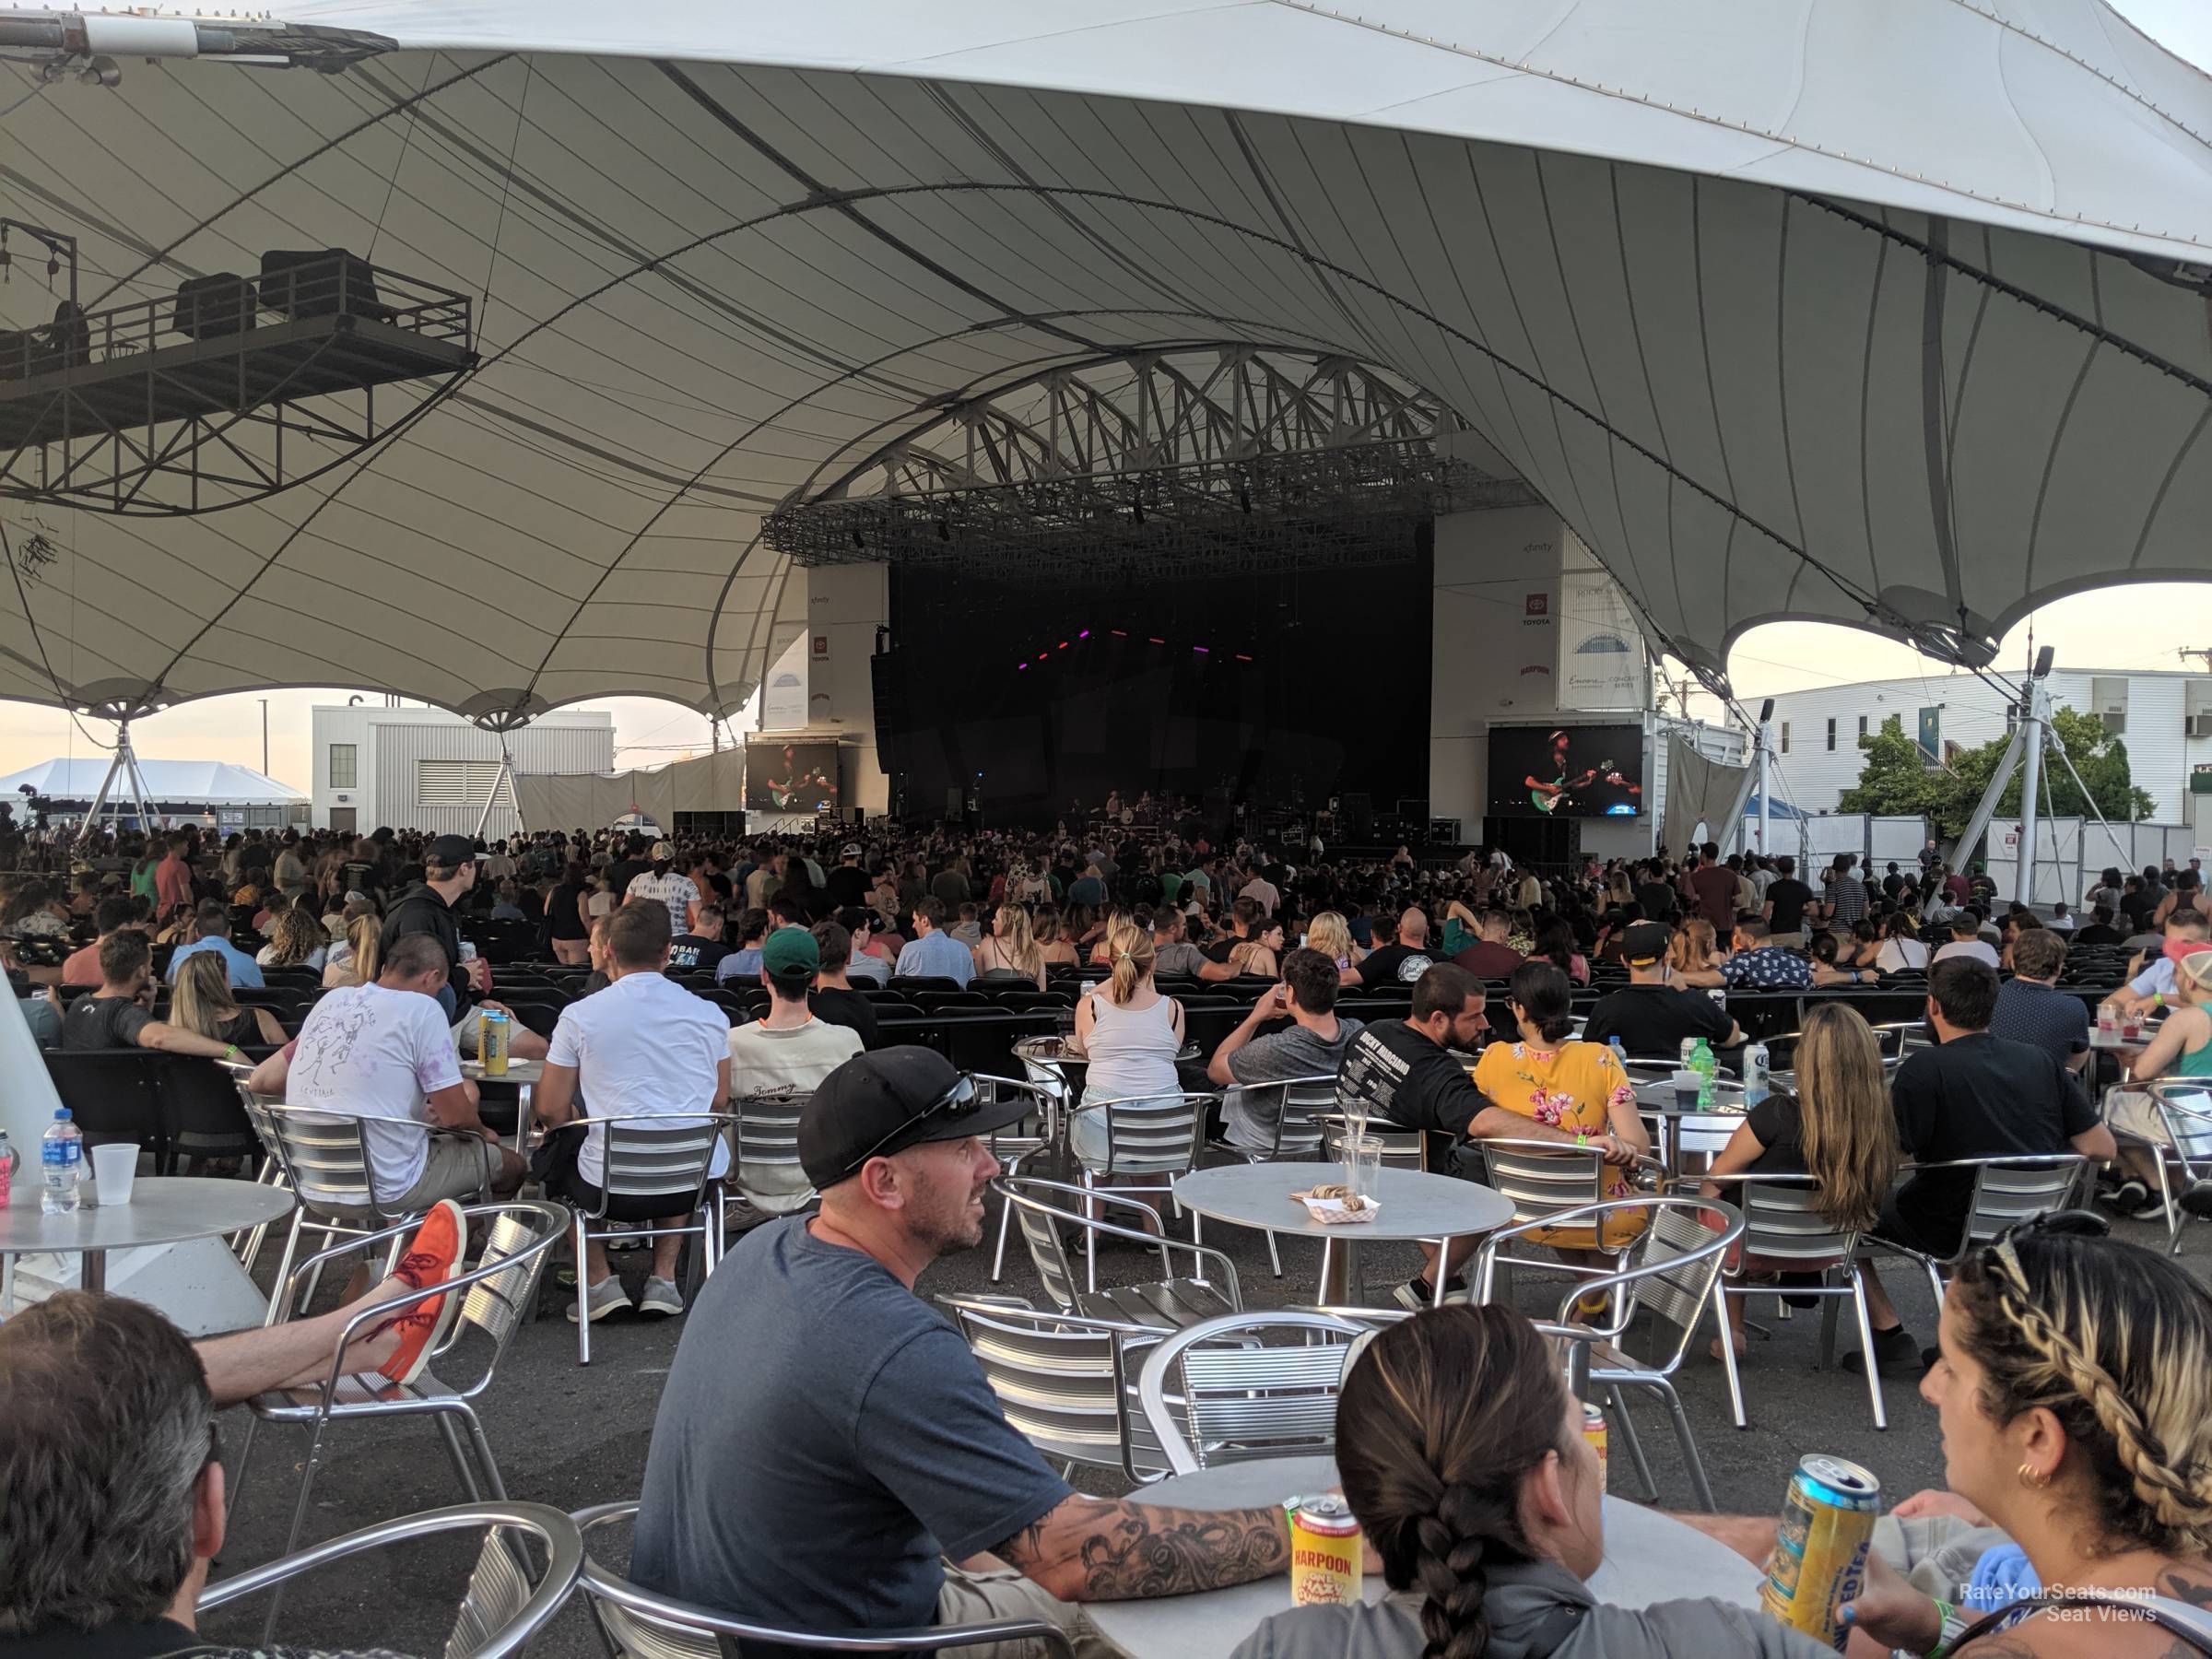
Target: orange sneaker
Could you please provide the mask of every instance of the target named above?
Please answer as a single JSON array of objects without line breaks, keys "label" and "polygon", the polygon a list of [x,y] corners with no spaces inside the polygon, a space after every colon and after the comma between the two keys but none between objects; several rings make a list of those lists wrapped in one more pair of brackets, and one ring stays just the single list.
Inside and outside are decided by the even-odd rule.
[{"label": "orange sneaker", "polygon": [[[457,1202],[442,1200],[429,1212],[404,1253],[393,1277],[415,1289],[427,1289],[452,1278],[466,1236],[464,1218]],[[379,1369],[379,1373],[394,1384],[408,1384],[422,1371],[429,1357],[448,1333],[463,1304],[460,1297],[441,1293],[428,1296],[394,1317],[386,1328],[399,1332],[399,1346]]]}]

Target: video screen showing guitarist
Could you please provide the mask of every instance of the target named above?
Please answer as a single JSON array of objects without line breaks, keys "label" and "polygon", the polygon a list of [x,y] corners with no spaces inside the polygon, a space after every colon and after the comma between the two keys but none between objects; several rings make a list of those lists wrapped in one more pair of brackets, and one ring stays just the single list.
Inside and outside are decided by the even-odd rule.
[{"label": "video screen showing guitarist", "polygon": [[[1633,815],[1641,810],[1639,735],[1632,727],[1554,728],[1539,741],[1535,731],[1493,732],[1493,812],[1584,817]],[[1597,758],[1578,757],[1574,751],[1578,739]],[[1508,780],[1520,775],[1520,789],[1514,792]],[[1500,764],[1511,755],[1511,771]]]}]

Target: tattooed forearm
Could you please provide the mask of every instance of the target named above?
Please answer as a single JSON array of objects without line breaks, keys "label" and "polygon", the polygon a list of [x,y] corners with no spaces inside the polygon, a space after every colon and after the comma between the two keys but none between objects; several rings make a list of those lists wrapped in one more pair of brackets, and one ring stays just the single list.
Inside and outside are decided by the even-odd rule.
[{"label": "tattooed forearm", "polygon": [[1280,1510],[1195,1511],[1161,1508],[1077,1496],[1064,1501],[1045,1517],[1003,1542],[994,1551],[1053,1594],[1070,1600],[1118,1600],[1185,1594],[1248,1582],[1283,1571],[1288,1562],[1286,1525]]}]

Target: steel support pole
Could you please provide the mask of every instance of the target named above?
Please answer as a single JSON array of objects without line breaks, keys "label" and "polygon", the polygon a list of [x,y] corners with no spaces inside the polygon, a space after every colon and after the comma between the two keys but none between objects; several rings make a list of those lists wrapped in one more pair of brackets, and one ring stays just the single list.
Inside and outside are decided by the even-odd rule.
[{"label": "steel support pole", "polygon": [[1761,722],[1757,734],[1757,766],[1759,798],[1759,852],[1762,856],[1771,856],[1771,809],[1772,778],[1771,757],[1773,732],[1772,721]]},{"label": "steel support pole", "polygon": [[1963,874],[1967,858],[1987,830],[1994,814],[1996,806],[2018,760],[2020,750],[2020,731],[2016,727],[1961,836],[1953,843],[1947,861],[1954,870]]},{"label": "steel support pole", "polygon": [[2050,722],[2051,703],[2044,681],[2038,679],[2030,682],[2026,710],[2016,737],[2022,786],[2020,845],[2018,850],[2014,900],[2031,906],[2034,868],[2041,824],[2039,794],[2044,734]]},{"label": "steel support pole", "polygon": [[96,831],[100,817],[106,805],[127,750],[127,739],[120,737],[101,783],[90,803],[76,837],[79,842],[88,840]]}]

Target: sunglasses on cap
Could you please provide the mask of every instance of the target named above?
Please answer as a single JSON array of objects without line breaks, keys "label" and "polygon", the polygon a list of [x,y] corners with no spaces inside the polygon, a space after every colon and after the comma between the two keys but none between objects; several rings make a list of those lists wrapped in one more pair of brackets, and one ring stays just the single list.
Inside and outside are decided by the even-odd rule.
[{"label": "sunglasses on cap", "polygon": [[[841,1168],[839,1180],[852,1176],[876,1157],[888,1155],[886,1149],[935,1119],[953,1123],[976,1112],[983,1103],[982,1094],[971,1075],[964,1072],[958,1076],[951,1086],[919,1113],[906,1121]],[[917,1144],[910,1139],[905,1145]]]}]

